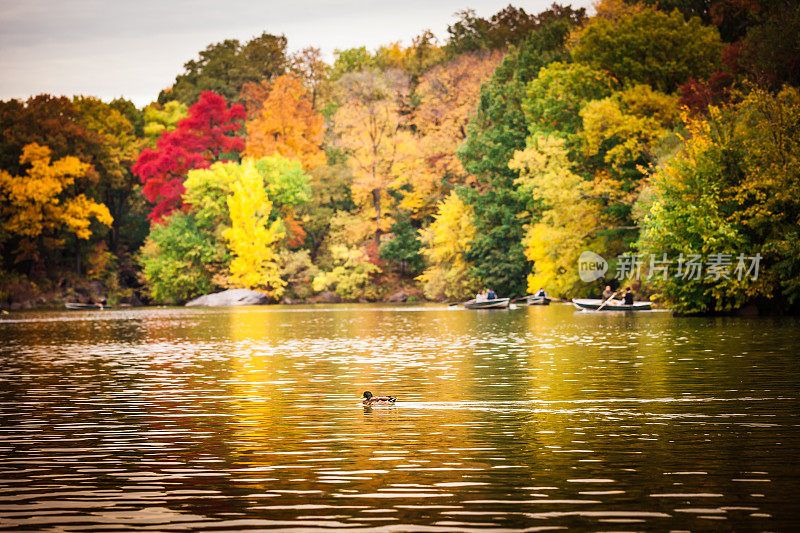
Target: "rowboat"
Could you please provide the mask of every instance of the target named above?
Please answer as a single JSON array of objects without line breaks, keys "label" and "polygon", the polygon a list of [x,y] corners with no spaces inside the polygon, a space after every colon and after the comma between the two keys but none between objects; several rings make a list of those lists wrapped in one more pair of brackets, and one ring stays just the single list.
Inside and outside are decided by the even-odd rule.
[{"label": "rowboat", "polygon": [[530,295],[520,299],[519,302],[524,305],[550,305],[551,299],[547,297],[534,296]]},{"label": "rowboat", "polygon": [[635,311],[648,310],[652,309],[652,303],[643,301],[635,302],[631,305],[625,305],[618,302],[620,301],[611,301],[604,305],[605,300],[599,299],[572,299],[572,303],[576,308],[584,310],[617,311]]},{"label": "rowboat", "polygon": [[495,299],[479,301],[474,299],[463,303],[464,307],[468,309],[493,309],[508,308],[510,303],[510,298],[495,298]]},{"label": "rowboat", "polygon": [[98,304],[94,304],[76,303],[68,302],[64,304],[67,310],[88,310],[107,309],[110,307]]}]

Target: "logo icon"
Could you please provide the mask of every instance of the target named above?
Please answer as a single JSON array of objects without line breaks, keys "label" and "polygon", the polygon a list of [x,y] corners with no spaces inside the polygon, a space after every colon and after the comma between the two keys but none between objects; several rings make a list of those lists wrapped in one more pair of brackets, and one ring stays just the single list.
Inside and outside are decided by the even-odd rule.
[{"label": "logo icon", "polygon": [[604,277],[608,270],[608,263],[602,256],[590,251],[583,251],[578,260],[578,267],[580,279],[585,282],[588,283],[595,281]]}]

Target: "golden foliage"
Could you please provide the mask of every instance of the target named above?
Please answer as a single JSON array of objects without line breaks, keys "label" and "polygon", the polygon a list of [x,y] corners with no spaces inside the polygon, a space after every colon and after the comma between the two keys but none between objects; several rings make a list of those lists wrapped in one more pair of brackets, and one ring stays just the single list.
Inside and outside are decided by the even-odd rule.
[{"label": "golden foliage", "polygon": [[416,280],[422,282],[425,296],[431,299],[463,299],[469,297],[478,287],[478,282],[469,272],[471,266],[465,258],[465,254],[469,249],[476,232],[472,208],[464,203],[454,191],[439,205],[438,214],[434,216],[434,222],[420,233],[424,247],[422,252],[429,266]]},{"label": "golden foliage", "polygon": [[227,201],[232,226],[223,232],[233,256],[230,266],[232,283],[246,288],[263,290],[277,299],[281,296],[286,282],[280,278],[281,270],[278,262],[279,256],[275,245],[285,236],[280,218],[269,224],[269,217],[273,203],[267,198],[262,177],[252,160],[245,160],[235,182],[231,186],[232,192]]},{"label": "golden foliage", "polygon": [[113,220],[106,206],[90,199],[82,194],[70,195],[70,188],[77,178],[85,177],[91,166],[70,155],[51,163],[51,150],[47,147],[32,143],[25,146],[19,163],[31,166],[24,176],[13,176],[0,169],[0,193],[5,231],[31,241],[41,236],[54,236],[59,232],[65,231],[85,240],[91,237],[90,224],[92,218],[100,223],[110,227]]}]

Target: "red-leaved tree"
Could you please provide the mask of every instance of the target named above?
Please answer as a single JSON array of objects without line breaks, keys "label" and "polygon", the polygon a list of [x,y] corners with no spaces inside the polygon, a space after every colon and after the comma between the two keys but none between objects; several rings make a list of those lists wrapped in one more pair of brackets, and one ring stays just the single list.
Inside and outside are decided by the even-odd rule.
[{"label": "red-leaved tree", "polygon": [[243,106],[236,104],[229,106],[224,98],[212,92],[204,92],[196,103],[189,108],[187,117],[179,122],[175,130],[163,133],[157,141],[155,149],[147,148],[142,151],[133,167],[133,171],[144,184],[143,193],[147,200],[156,205],[148,216],[153,223],[157,223],[174,211],[183,207],[184,181],[189,170],[208,167],[216,161],[234,159],[244,148],[244,139],[235,135],[242,129],[245,112]]}]

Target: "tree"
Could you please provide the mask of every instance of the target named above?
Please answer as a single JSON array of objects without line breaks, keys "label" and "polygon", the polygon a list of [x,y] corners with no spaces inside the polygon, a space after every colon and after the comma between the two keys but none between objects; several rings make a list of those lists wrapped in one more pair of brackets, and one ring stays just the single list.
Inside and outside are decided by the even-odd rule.
[{"label": "tree", "polygon": [[321,165],[327,160],[321,147],[323,138],[323,117],[313,109],[313,104],[306,90],[299,79],[289,74],[277,78],[272,82],[268,94],[262,104],[260,113],[252,120],[247,123],[246,154],[251,157],[258,158],[277,153],[285,157],[297,159],[308,169]]},{"label": "tree", "polygon": [[699,18],[693,18],[687,21],[677,10],[669,14],[647,9],[621,18],[615,22],[597,16],[581,31],[578,39],[572,50],[572,56],[576,61],[585,63],[596,69],[605,71],[619,82],[635,82],[647,84],[660,91],[669,93],[674,91],[691,77],[705,76],[711,73],[718,65],[722,45],[717,28],[703,26]]},{"label": "tree", "polygon": [[232,260],[230,265],[231,281],[234,285],[252,289],[260,289],[276,299],[281,296],[286,282],[282,279],[276,246],[284,234],[281,219],[270,221],[272,203],[266,195],[263,178],[252,160],[246,160],[232,185],[232,194],[226,199],[232,225],[222,233],[232,254]]},{"label": "tree", "polygon": [[19,245],[16,254],[16,261],[33,260],[34,266],[41,267],[42,253],[46,248],[62,246],[64,236],[71,234],[79,239],[88,240],[92,234],[90,227],[92,219],[106,226],[110,226],[113,220],[107,208],[81,194],[72,194],[71,187],[77,178],[84,177],[90,167],[75,157],[68,156],[55,161],[51,161],[51,150],[47,147],[32,143],[25,146],[19,162],[20,166],[31,166],[23,176],[14,176],[0,169],[0,207],[3,217],[3,231],[6,237],[18,238]]},{"label": "tree", "polygon": [[208,168],[214,161],[235,158],[244,147],[243,139],[233,136],[241,129],[244,110],[241,105],[235,104],[229,107],[221,96],[207,91],[201,96],[200,100],[189,108],[187,117],[181,120],[174,131],[163,133],[157,142],[155,149],[147,148],[142,151],[133,167],[133,171],[144,184],[143,193],[149,202],[156,204],[148,217],[156,223],[183,205],[184,180],[188,171],[195,168]]},{"label": "tree", "polygon": [[391,220],[387,215],[387,191],[395,179],[398,147],[409,135],[402,127],[405,119],[401,111],[406,104],[409,92],[409,79],[403,72],[395,70],[383,72],[364,70],[341,77],[338,83],[342,103],[334,118],[336,132],[347,154],[354,175],[352,193],[353,200],[374,219],[374,243],[376,250],[380,243],[381,234],[390,228]]},{"label": "tree", "polygon": [[567,58],[565,43],[573,22],[580,14],[566,8],[558,12],[552,10],[538,15],[546,22],[528,37],[518,50],[509,53],[496,69],[491,79],[482,86],[477,110],[468,127],[467,137],[459,150],[459,156],[467,172],[475,176],[474,188],[462,189],[463,198],[474,208],[476,234],[466,258],[474,265],[472,275],[502,294],[519,295],[525,290],[525,280],[529,268],[521,242],[524,234],[523,226],[531,215],[526,200],[515,188],[514,181],[518,176],[517,171],[507,166],[515,151],[524,149],[529,127],[522,107],[526,84],[535,77],[544,65]]},{"label": "tree", "polygon": [[417,103],[412,112],[410,119],[416,135],[405,144],[406,156],[398,161],[400,168],[396,185],[402,192],[401,207],[410,211],[417,218],[423,218],[431,215],[437,205],[455,185],[465,184],[467,175],[457,155],[458,146],[466,139],[468,123],[477,106],[481,84],[490,76],[502,56],[499,52],[475,52],[463,54],[452,60],[435,66],[420,76],[414,95]]},{"label": "tree", "polygon": [[541,69],[536,77],[527,86],[526,96],[522,104],[532,134],[551,134],[571,138],[583,127],[580,112],[582,106],[589,101],[606,97],[611,94],[613,82],[601,72],[593,69],[587,65],[578,63],[553,62]]},{"label": "tree", "polygon": [[[694,253],[704,262],[717,254],[728,255],[728,267],[719,277],[704,270],[698,278],[673,276],[656,277],[652,282],[676,311],[686,314],[733,311],[751,302],[773,312],[797,309],[800,304],[800,256],[798,226],[800,187],[800,94],[797,89],[786,87],[776,95],[757,89],[740,103],[728,108],[711,108],[708,119],[695,119],[689,123],[689,134],[679,152],[652,176],[653,200],[643,219],[639,249],[646,254],[665,255],[673,261]],[[751,270],[752,260],[758,254],[762,256],[757,277]],[[741,256],[744,261],[745,275],[736,274]]]},{"label": "tree", "polygon": [[527,280],[528,292],[533,293],[543,287],[562,297],[586,292],[587,287],[580,282],[577,267],[579,255],[585,250],[599,251],[605,247],[602,238],[598,238],[593,230],[603,224],[602,205],[591,197],[591,184],[573,171],[573,164],[569,159],[565,139],[554,136],[532,136],[527,148],[516,153],[509,165],[521,173],[516,183],[542,205],[542,218],[528,228],[523,242],[527,259],[533,263],[533,270]]},{"label": "tree", "polygon": [[[52,159],[58,159],[68,156],[76,157],[86,163],[91,163],[91,155],[97,152],[102,139],[95,133],[86,128],[69,98],[52,96],[44,94],[29,98],[23,102],[18,100],[0,101],[0,131],[4,132],[0,138],[0,167],[13,175],[20,175],[26,170],[20,161],[24,146],[34,143],[50,148]],[[87,179],[91,180],[96,178],[92,169],[88,169]]]},{"label": "tree", "polygon": [[379,296],[375,286],[371,281],[374,275],[380,273],[381,269],[369,261],[369,257],[362,249],[352,248],[339,244],[332,247],[334,266],[332,270],[318,274],[313,281],[314,291],[333,290],[344,300],[355,300],[364,298],[374,300]]},{"label": "tree", "polygon": [[423,266],[423,258],[420,252],[422,244],[418,238],[418,230],[412,224],[410,218],[407,214],[399,214],[391,228],[391,239],[382,243],[380,249],[379,258],[393,264],[402,275],[409,274],[413,276],[419,273]]},{"label": "tree", "polygon": [[290,64],[290,68],[293,74],[301,79],[311,99],[312,109],[317,109],[319,99],[326,96],[329,91],[329,78],[331,67],[324,60],[320,48],[308,47],[297,52],[291,56]]},{"label": "tree", "polygon": [[172,88],[163,91],[159,94],[158,102],[163,104],[170,100],[177,100],[189,106],[198,101],[204,92],[210,91],[220,95],[229,101],[235,102],[246,82],[258,82],[263,79],[270,79],[285,73],[288,63],[286,52],[287,41],[285,37],[263,33],[242,45],[238,40],[229,39],[219,43],[209,45],[205,50],[200,52],[198,60],[190,60],[184,65],[185,72],[177,77]]},{"label": "tree", "polygon": [[470,297],[479,287],[479,281],[471,273],[471,266],[466,255],[475,236],[474,214],[470,206],[464,203],[454,191],[441,204],[432,224],[419,233],[423,244],[422,252],[428,268],[417,278],[422,284],[424,293],[427,298],[435,300],[449,299],[454,300],[462,300]]},{"label": "tree", "polygon": [[155,144],[156,140],[165,132],[170,132],[174,130],[179,122],[187,116],[188,112],[188,107],[181,102],[174,100],[170,100],[163,104],[153,103],[145,107],[143,111],[143,132],[150,144]]},{"label": "tree", "polygon": [[79,96],[73,99],[73,105],[79,117],[88,130],[98,135],[101,140],[92,156],[93,166],[98,175],[98,181],[94,187],[95,195],[109,209],[113,222],[107,241],[108,248],[113,255],[129,254],[140,247],[147,232],[146,216],[137,185],[138,181],[130,169],[142,145],[130,120],[112,104],[107,104],[96,98]]},{"label": "tree", "polygon": [[219,276],[228,260],[227,253],[223,244],[215,238],[212,232],[205,228],[189,213],[177,211],[164,218],[161,224],[154,225],[139,254],[139,261],[143,268],[142,273],[150,298],[156,303],[182,303],[192,298],[212,292],[218,285]]}]

